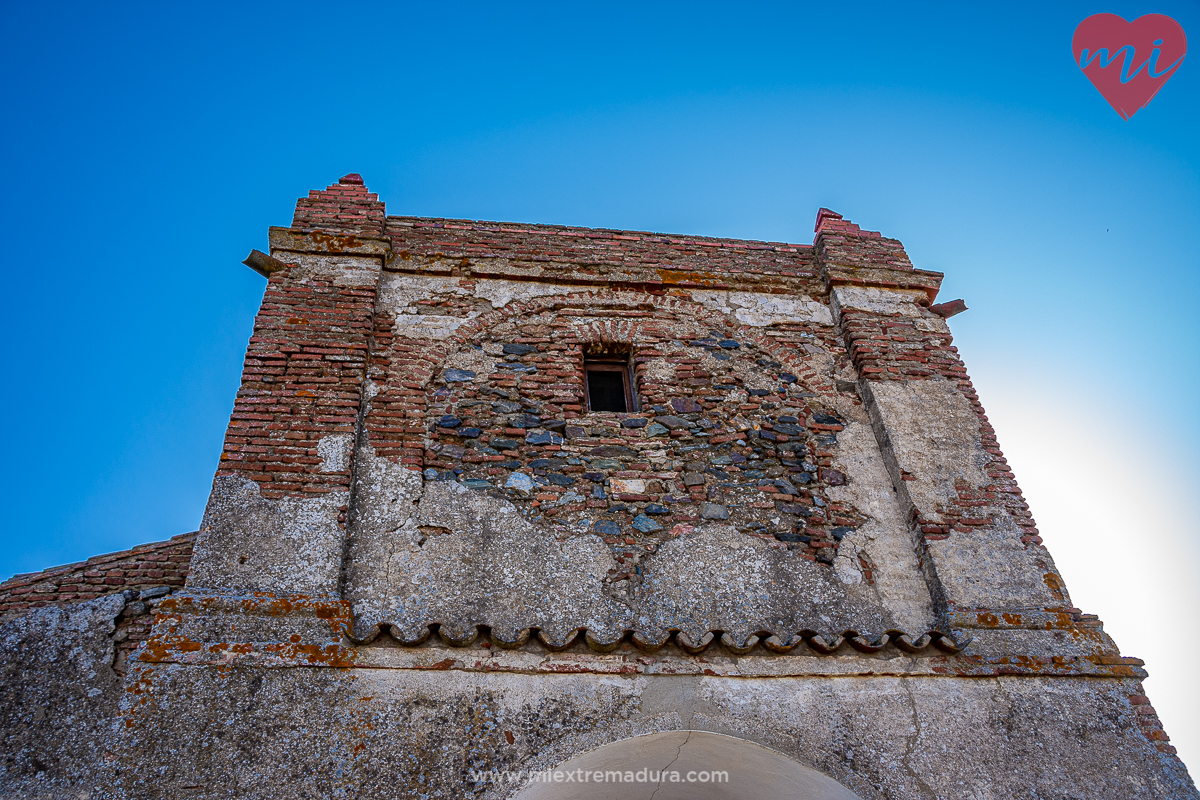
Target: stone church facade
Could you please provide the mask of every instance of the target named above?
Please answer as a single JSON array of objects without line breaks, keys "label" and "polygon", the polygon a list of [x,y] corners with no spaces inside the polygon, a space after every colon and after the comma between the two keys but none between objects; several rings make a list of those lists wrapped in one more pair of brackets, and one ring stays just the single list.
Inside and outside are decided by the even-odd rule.
[{"label": "stone church facade", "polygon": [[962,303],[936,303],[941,274],[914,268],[901,244],[821,209],[812,245],[392,216],[355,174],[299,200],[291,227],[270,229],[270,251],[246,259],[268,279],[207,510],[199,532],[0,584],[5,669],[0,689],[4,750],[0,795],[23,798],[861,798],[1197,798],[1196,790],[1142,691],[1143,662],[1121,654],[1096,618],[1073,607],[953,345],[947,320]]}]

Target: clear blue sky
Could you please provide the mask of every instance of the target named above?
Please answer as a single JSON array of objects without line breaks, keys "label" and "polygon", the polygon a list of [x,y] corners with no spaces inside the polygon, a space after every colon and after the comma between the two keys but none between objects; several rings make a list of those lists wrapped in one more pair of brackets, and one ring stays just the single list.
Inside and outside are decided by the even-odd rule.
[{"label": "clear blue sky", "polygon": [[5,442],[0,578],[194,530],[201,517],[264,280],[239,263],[252,247],[265,248],[267,226],[289,224],[296,197],[357,170],[393,213],[555,223],[808,242],[819,205],[904,242],[918,267],[947,272],[942,299],[964,297],[972,310],[952,321],[960,348],[1078,605],[1102,615],[1125,652],[1145,657],[1154,676],[1146,686],[1185,758],[1200,765],[1200,698],[1190,674],[1200,552],[1197,384],[1200,284],[1200,52],[1191,56],[1149,106],[1128,121],[1121,120],[1073,64],[1070,37],[1079,20],[1096,12],[1170,14],[1200,43],[1200,3],[1169,0],[1155,3],[853,4],[445,4],[93,4],[4,3],[0,10],[3,115],[3,317]]}]

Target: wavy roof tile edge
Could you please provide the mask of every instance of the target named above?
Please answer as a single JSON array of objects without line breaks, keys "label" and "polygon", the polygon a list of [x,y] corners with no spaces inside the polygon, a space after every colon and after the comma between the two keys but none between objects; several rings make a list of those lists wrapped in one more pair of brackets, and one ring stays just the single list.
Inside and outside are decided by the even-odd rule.
[{"label": "wavy roof tile edge", "polygon": [[903,631],[891,628],[875,637],[852,630],[836,633],[822,633],[808,629],[785,635],[786,639],[771,631],[756,631],[740,641],[727,631],[711,630],[695,642],[682,630],[670,629],[664,638],[648,638],[638,631],[626,629],[619,638],[609,640],[597,638],[586,628],[574,628],[564,639],[556,640],[536,626],[524,628],[511,641],[499,637],[489,625],[468,626],[460,637],[449,632],[439,623],[431,623],[416,637],[404,637],[394,622],[379,622],[371,625],[365,636],[356,636],[348,625],[343,632],[352,643],[360,646],[369,644],[384,635],[407,647],[419,646],[435,635],[444,643],[457,647],[467,647],[484,635],[496,646],[506,649],[519,648],[532,640],[551,651],[565,650],[581,638],[592,651],[609,653],[626,642],[644,652],[655,652],[671,642],[690,655],[698,655],[717,643],[736,655],[746,654],[760,644],[771,653],[788,654],[803,643],[819,655],[832,655],[846,644],[862,653],[877,653],[890,644],[905,653],[918,654],[933,647],[950,656],[961,652],[971,640],[957,641],[953,635],[935,629],[914,637]]}]

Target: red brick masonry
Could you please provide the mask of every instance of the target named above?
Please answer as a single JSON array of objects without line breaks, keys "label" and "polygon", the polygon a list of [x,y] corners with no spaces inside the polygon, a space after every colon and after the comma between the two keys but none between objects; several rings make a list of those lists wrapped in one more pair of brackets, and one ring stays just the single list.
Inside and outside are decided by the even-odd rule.
[{"label": "red brick masonry", "polygon": [[51,604],[84,600],[128,590],[137,591],[168,585],[173,590],[183,586],[188,573],[194,540],[197,534],[193,532],[176,536],[166,541],[140,545],[129,550],[93,557],[83,562],[54,567],[39,572],[17,575],[0,584],[0,617]]}]

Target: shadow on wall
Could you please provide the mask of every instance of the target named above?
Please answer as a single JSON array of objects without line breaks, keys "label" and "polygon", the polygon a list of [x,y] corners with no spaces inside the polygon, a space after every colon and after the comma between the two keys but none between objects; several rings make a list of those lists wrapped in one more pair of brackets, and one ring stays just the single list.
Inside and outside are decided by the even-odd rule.
[{"label": "shadow on wall", "polygon": [[514,800],[650,800],[736,800],[749,797],[776,798],[802,798],[806,800],[859,800],[858,796],[827,776],[768,748],[731,736],[698,731],[671,731],[628,738],[588,751],[549,770],[522,777],[530,781]]}]

